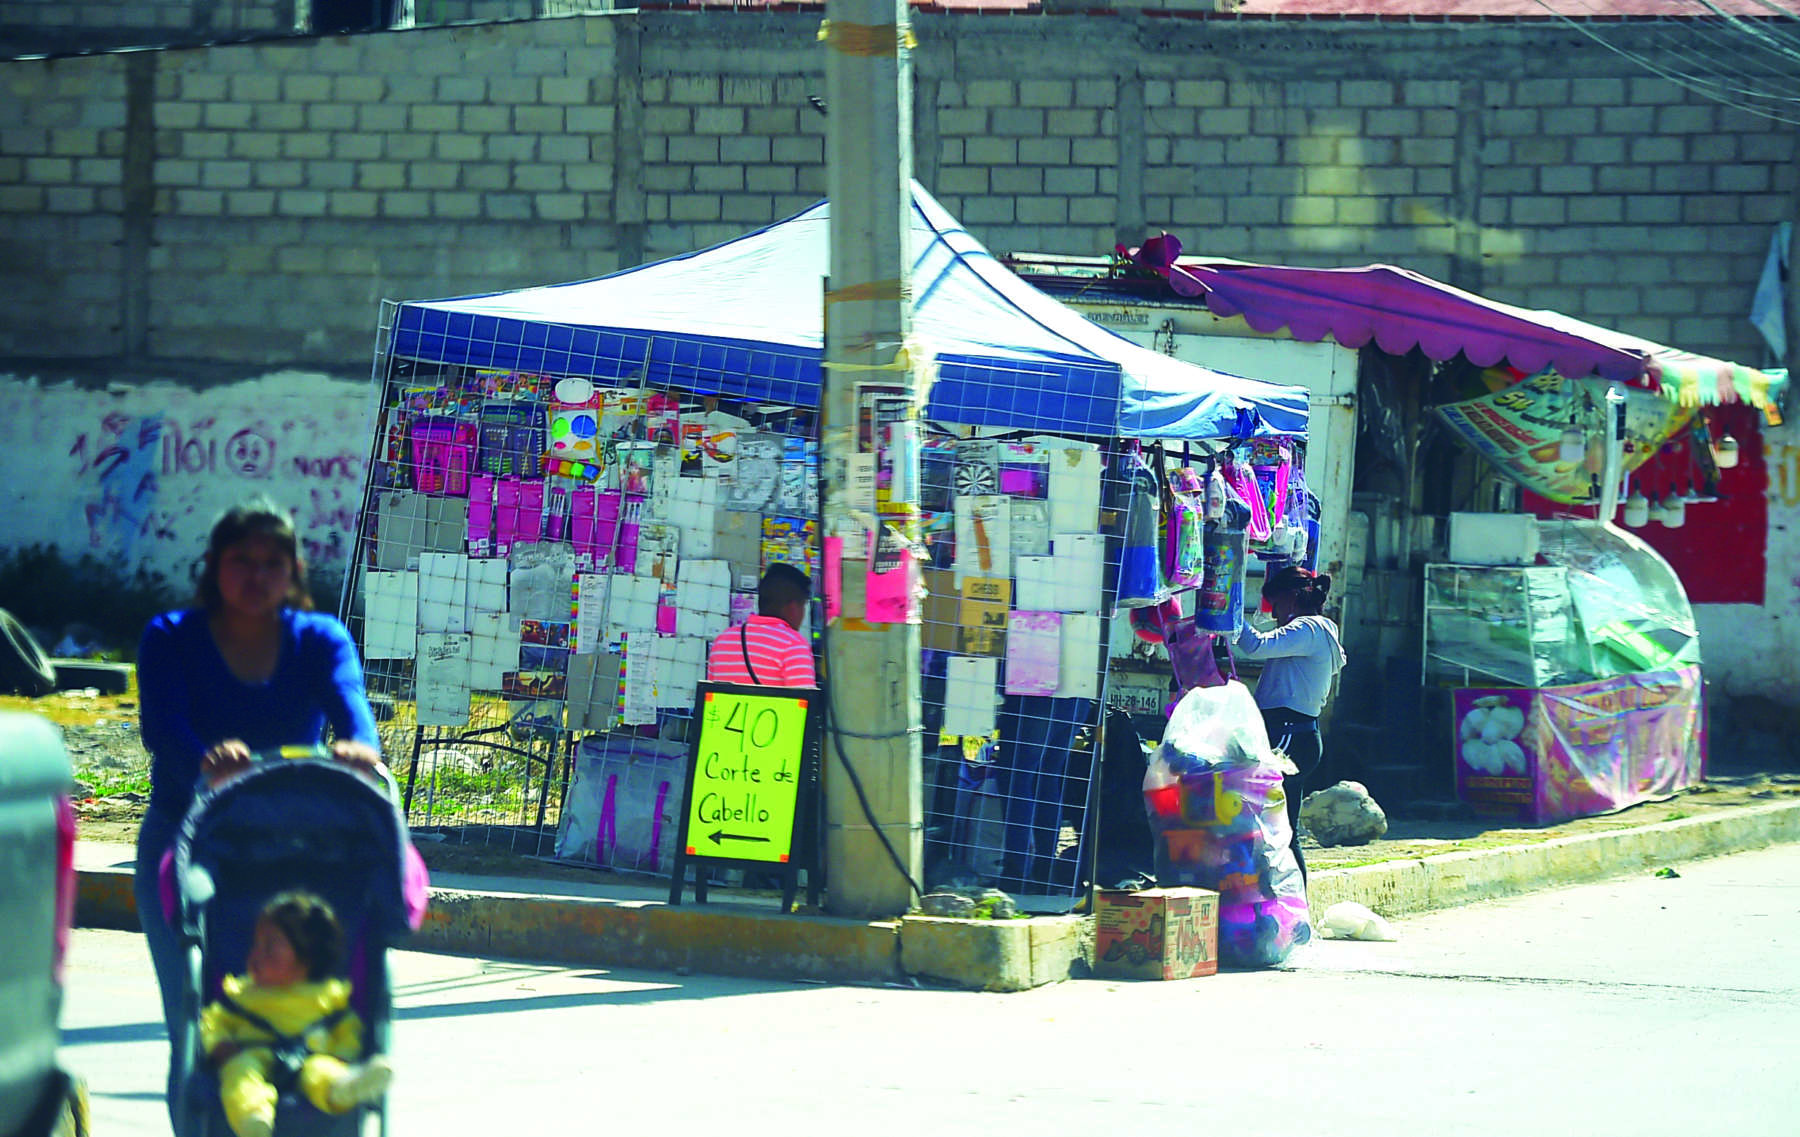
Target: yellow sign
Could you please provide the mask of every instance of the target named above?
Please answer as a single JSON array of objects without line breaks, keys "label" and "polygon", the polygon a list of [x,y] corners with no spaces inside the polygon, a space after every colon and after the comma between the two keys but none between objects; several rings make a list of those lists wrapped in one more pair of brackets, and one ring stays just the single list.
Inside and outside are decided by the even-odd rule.
[{"label": "yellow sign", "polygon": [[790,858],[805,749],[808,699],[815,694],[756,694],[707,689],[698,723],[699,737],[694,756],[689,810],[684,831],[686,856],[786,863]]}]

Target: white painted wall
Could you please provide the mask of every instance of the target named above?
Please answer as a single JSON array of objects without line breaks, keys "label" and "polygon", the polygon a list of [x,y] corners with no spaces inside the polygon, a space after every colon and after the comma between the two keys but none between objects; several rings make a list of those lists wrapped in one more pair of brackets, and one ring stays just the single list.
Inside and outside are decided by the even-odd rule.
[{"label": "white painted wall", "polygon": [[283,371],[201,389],[172,381],[90,388],[23,375],[0,375],[0,494],[5,506],[0,546],[10,549],[35,544],[56,545],[70,560],[88,553],[130,572],[141,567],[163,575],[183,592],[213,522],[227,507],[260,492],[291,511],[316,576],[341,576],[354,535],[374,421],[374,390],[369,382],[348,381],[313,372]]},{"label": "white painted wall", "polygon": [[[1788,705],[1800,700],[1800,433],[1792,424],[1763,428],[1764,456],[1769,474],[1765,596],[1762,606],[1743,604],[1698,604],[1693,607],[1700,632],[1703,669],[1714,690],[1733,696],[1758,694]],[[1719,565],[1717,571],[1732,572],[1730,565]]]}]

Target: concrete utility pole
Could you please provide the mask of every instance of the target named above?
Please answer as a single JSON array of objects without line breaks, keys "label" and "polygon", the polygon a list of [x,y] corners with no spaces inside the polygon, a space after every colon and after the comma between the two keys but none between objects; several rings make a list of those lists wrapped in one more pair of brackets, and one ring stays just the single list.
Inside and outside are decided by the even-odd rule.
[{"label": "concrete utility pole", "polygon": [[[825,367],[821,397],[825,535],[842,536],[846,611],[829,629],[826,679],[833,699],[833,729],[824,738],[826,905],[834,914],[867,918],[903,913],[913,901],[907,876],[918,879],[922,859],[921,782],[918,626],[904,623],[867,624],[849,598],[861,595],[868,568],[866,534],[878,524],[871,502],[851,481],[851,470],[866,471],[876,442],[859,438],[858,385],[878,385],[911,401],[915,387],[901,351],[910,326],[911,33],[907,0],[828,0],[821,37],[826,50],[826,156],[830,213],[830,277],[825,286]],[[839,757],[840,749],[861,782],[876,823],[905,869],[897,867],[863,809]],[[915,468],[904,484],[916,495],[916,450],[906,451]]]}]

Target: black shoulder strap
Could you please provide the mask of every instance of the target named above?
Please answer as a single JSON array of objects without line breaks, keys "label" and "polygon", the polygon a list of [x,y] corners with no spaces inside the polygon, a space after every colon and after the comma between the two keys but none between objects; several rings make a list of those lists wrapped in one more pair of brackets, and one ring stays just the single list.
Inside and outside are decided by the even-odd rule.
[{"label": "black shoulder strap", "polygon": [[747,640],[748,620],[746,624],[740,625],[740,644],[746,669],[753,685],[760,685],[760,681],[755,673],[748,650]]},{"label": "black shoulder strap", "polygon": [[322,1028],[328,1031],[333,1029],[351,1013],[348,1004],[315,1021],[297,1032],[290,1033],[279,1030],[270,1021],[245,1007],[228,994],[221,992],[219,1000],[225,1007],[258,1029],[268,1034],[277,1045],[290,1044],[303,1040],[306,1035]]}]

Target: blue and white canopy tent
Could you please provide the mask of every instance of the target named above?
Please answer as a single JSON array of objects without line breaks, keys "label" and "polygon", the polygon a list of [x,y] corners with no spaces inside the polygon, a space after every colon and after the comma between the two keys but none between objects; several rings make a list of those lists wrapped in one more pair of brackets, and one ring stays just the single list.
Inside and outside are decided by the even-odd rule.
[{"label": "blue and white canopy tent", "polygon": [[[397,305],[386,322],[390,355],[415,361],[534,372],[800,406],[817,406],[823,346],[822,281],[829,269],[829,203],[821,202],[801,214],[720,245],[588,281]],[[925,416],[933,421],[1017,430],[1049,430],[1089,436],[1215,439],[1304,434],[1308,415],[1305,389],[1236,376],[1176,360],[1132,343],[1045,296],[1006,269],[915,182],[912,194],[913,334],[932,353],[935,375]]]},{"label": "blue and white canopy tent", "polygon": [[[589,379],[597,386],[719,397],[727,403],[805,409],[819,406],[823,350],[823,282],[829,270],[829,204],[821,203],[796,216],[708,249],[587,281],[449,299],[391,304],[384,313],[380,363],[387,368],[389,429],[407,430],[401,371],[424,376],[437,367]],[[1117,551],[1091,518],[1059,531],[1044,486],[998,460],[986,488],[964,488],[960,443],[954,476],[922,487],[983,502],[1019,502],[1017,514],[969,516],[981,551],[974,565],[938,562],[931,594],[952,601],[951,619],[927,614],[924,640],[939,672],[951,656],[970,666],[963,697],[946,686],[936,707],[943,729],[967,738],[1008,738],[1007,819],[979,823],[965,809],[969,800],[997,801],[993,785],[927,798],[927,827],[971,863],[991,852],[996,864],[983,872],[1017,893],[1071,897],[1079,877],[1062,837],[1065,822],[1082,832],[1093,759],[1074,744],[1078,727],[1099,727],[1112,601],[1107,568]],[[1134,344],[1046,296],[1007,269],[916,184],[910,209],[912,322],[909,345],[927,392],[925,416],[932,423],[996,433],[1068,436],[1093,453],[1065,465],[1090,469],[1099,494],[1110,440],[1237,441],[1265,437],[1304,438],[1307,426],[1307,391],[1188,364]],[[971,643],[953,591],[968,573],[996,586],[1002,631],[1025,643],[1015,613],[1059,622],[1031,687],[1019,680],[1028,667],[997,638]],[[453,500],[447,525],[430,510],[446,504],[439,488],[408,495],[402,473],[397,496],[424,498],[430,525],[389,524],[382,542],[423,532],[427,543],[388,551],[394,569],[427,552],[475,553],[478,510],[472,493],[463,527]],[[576,715],[574,702],[548,719],[553,732],[610,731]],[[424,689],[405,664],[387,664],[393,692]],[[943,524],[955,511],[927,504],[928,515]],[[1009,490],[1007,476],[1022,474],[1033,489]],[[549,783],[540,781],[539,826],[543,824]],[[1006,691],[1004,719],[996,724],[997,687]],[[1101,499],[1080,498],[1096,520]],[[981,633],[992,636],[995,620],[983,614]],[[517,594],[520,557],[514,553],[512,587]],[[622,735],[626,749],[653,744]],[[504,484],[492,505],[507,510]]]}]

